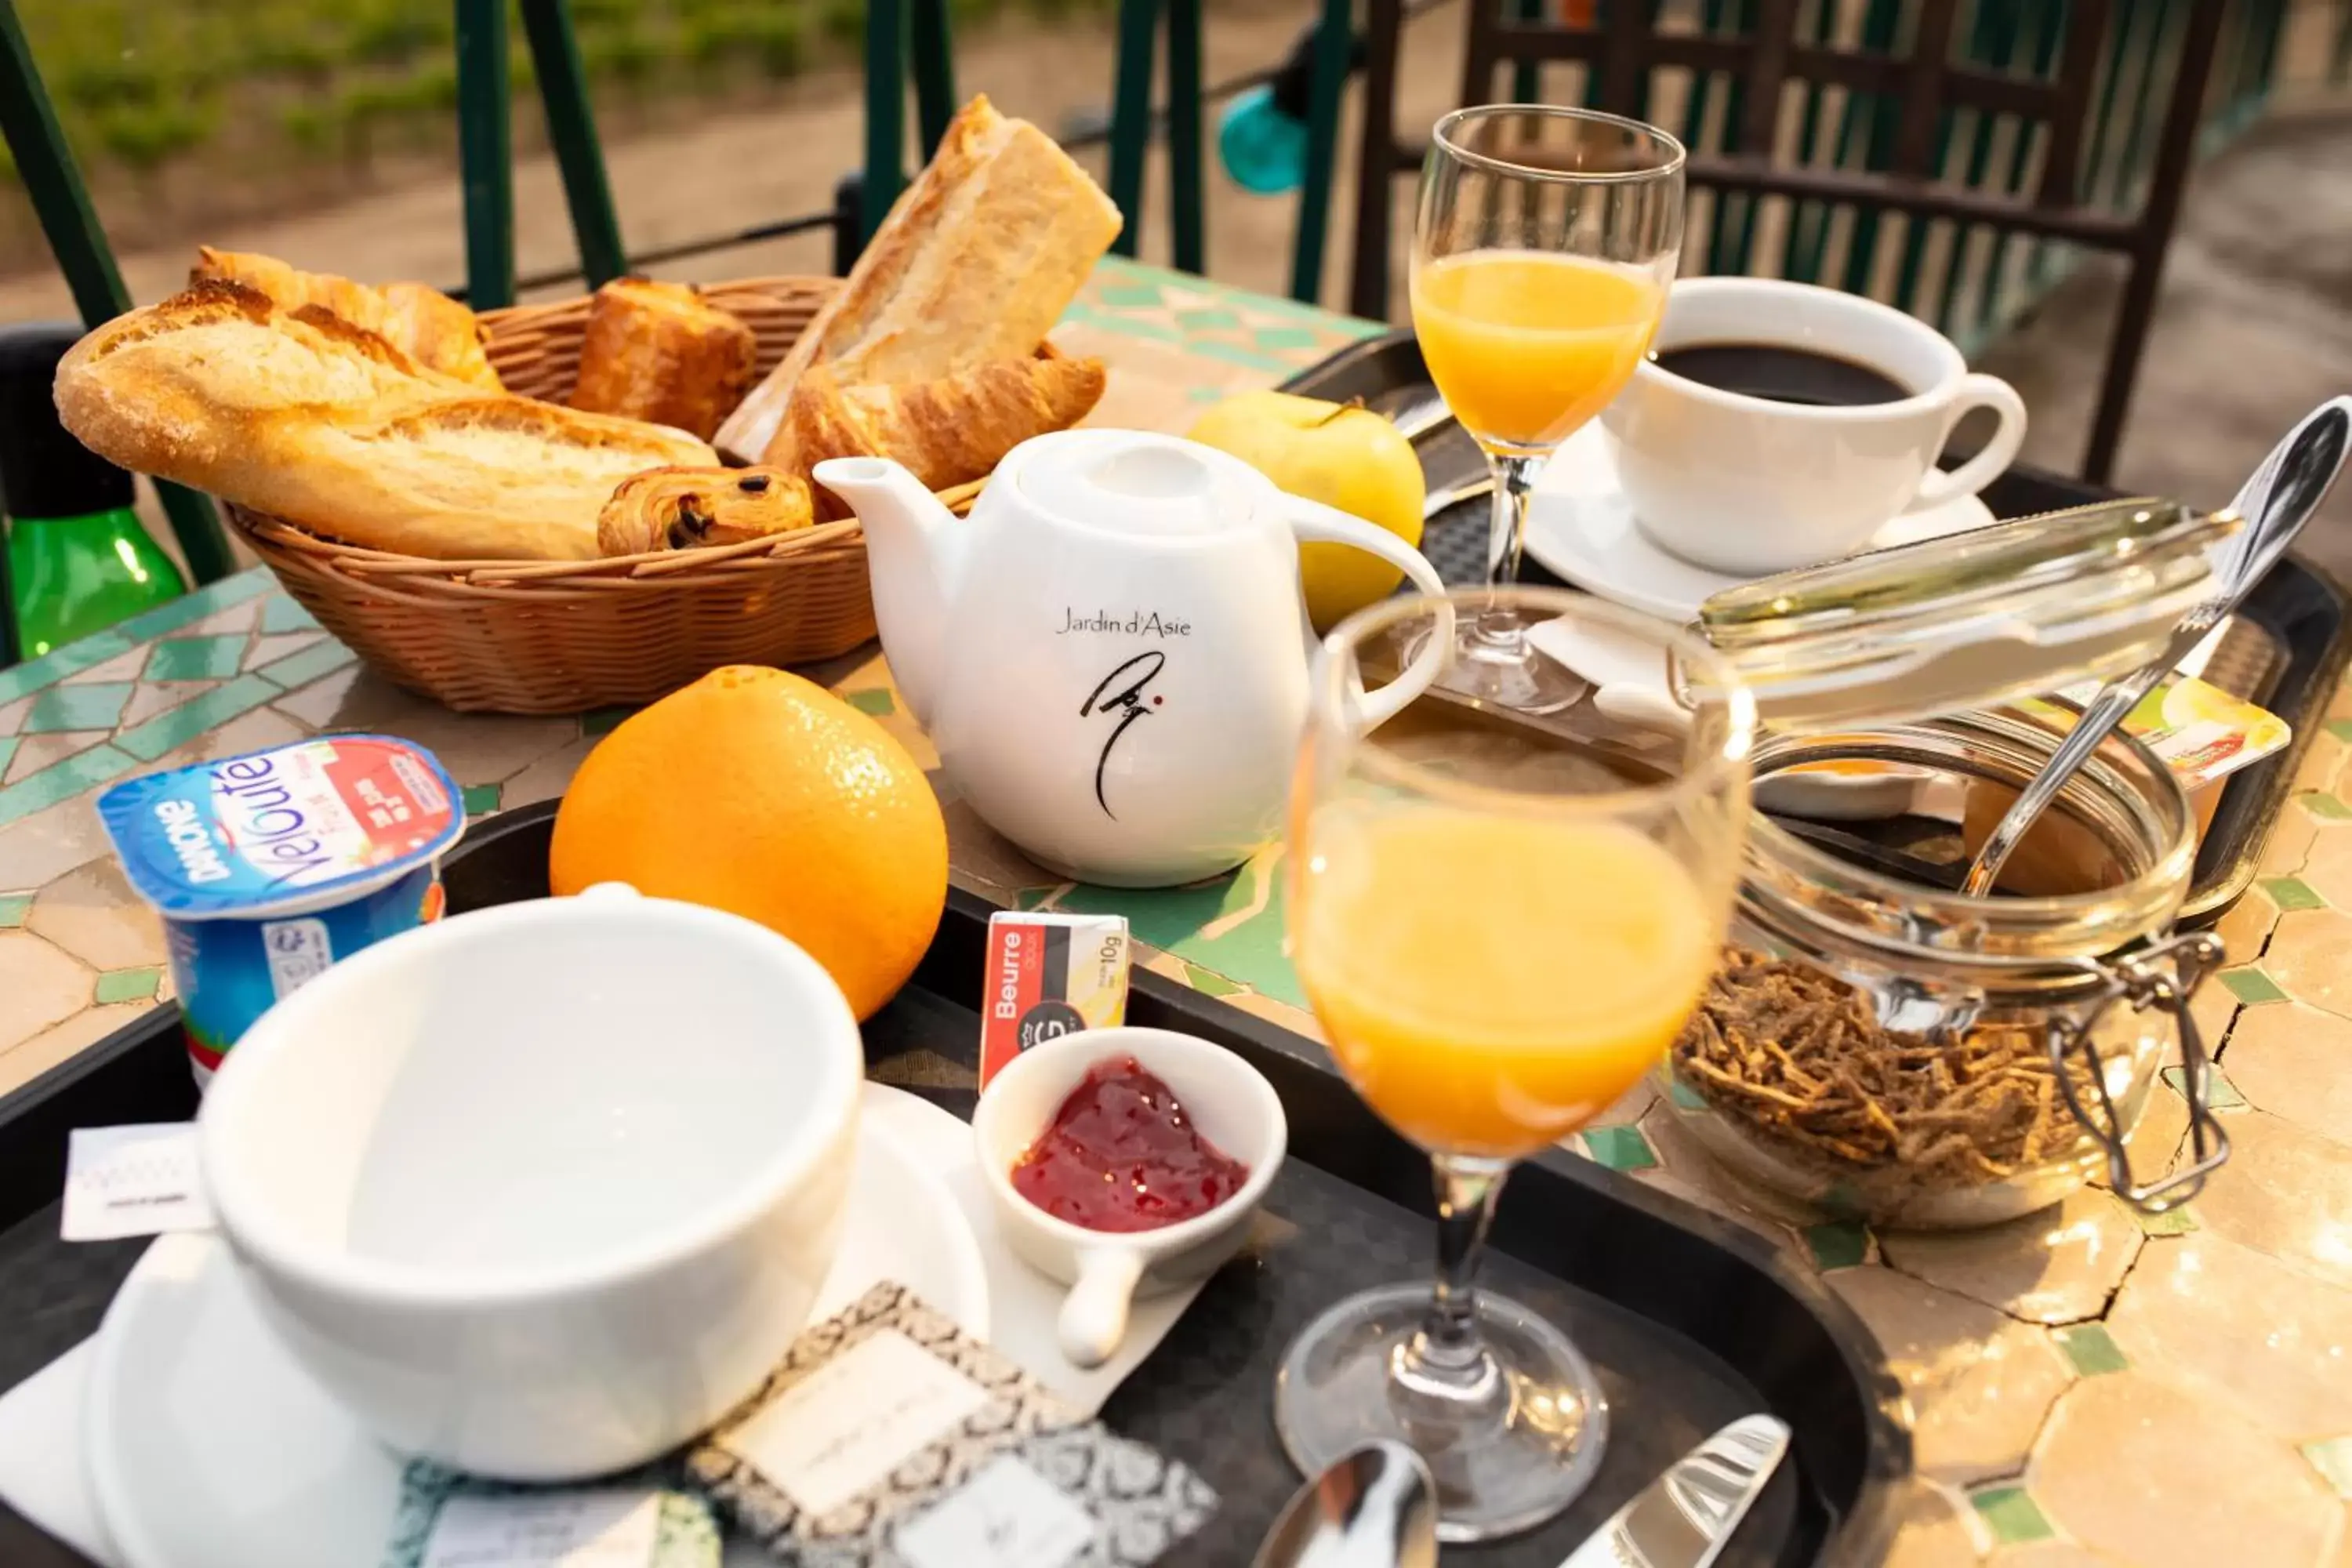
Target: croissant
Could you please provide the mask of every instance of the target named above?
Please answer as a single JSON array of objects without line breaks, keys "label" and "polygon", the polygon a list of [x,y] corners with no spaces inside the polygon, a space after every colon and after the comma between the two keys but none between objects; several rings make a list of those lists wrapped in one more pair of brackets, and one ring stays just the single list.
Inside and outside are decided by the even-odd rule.
[{"label": "croissant", "polygon": [[479,322],[467,307],[423,283],[400,282],[375,289],[336,275],[306,272],[273,257],[200,247],[189,282],[227,281],[256,289],[289,314],[305,305],[320,306],[349,322],[383,337],[425,368],[489,390],[502,390],[502,384],[486,354]]},{"label": "croissant", "polygon": [[616,488],[598,516],[597,541],[602,554],[611,556],[736,542],[809,526],[814,519],[810,487],[802,476],[776,468],[663,467],[631,475]]},{"label": "croissant", "polygon": [[592,300],[571,407],[664,424],[707,439],[740,399],[755,371],[757,342],[753,330],[737,317],[709,303],[688,286],[626,277],[604,284]]},{"label": "croissant", "polygon": [[[838,457],[887,457],[904,465],[928,489],[940,490],[983,478],[1017,445],[1033,437],[1069,426],[1086,415],[1101,396],[1106,380],[1102,361],[1090,359],[1026,359],[994,363],[938,379],[907,385],[843,385],[822,365],[807,371],[795,386],[784,419],[763,460],[805,472],[819,461]],[[847,515],[835,499],[824,495],[818,500],[821,517]]]}]

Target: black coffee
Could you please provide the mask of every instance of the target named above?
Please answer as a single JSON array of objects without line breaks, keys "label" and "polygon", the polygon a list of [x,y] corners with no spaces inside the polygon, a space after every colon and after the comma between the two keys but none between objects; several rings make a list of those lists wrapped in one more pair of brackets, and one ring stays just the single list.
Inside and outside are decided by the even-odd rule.
[{"label": "black coffee", "polygon": [[1773,401],[1814,405],[1875,405],[1913,396],[1912,390],[1874,367],[1832,354],[1777,343],[1729,342],[1683,345],[1657,352],[1656,362],[1660,367],[1711,387]]}]

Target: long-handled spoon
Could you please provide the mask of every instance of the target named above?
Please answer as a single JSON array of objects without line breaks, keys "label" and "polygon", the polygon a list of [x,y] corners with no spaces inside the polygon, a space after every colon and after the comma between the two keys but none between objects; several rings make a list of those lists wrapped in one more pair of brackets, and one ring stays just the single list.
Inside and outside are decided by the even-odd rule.
[{"label": "long-handled spoon", "polygon": [[1255,1556],[1253,1568],[1437,1568],[1437,1489],[1425,1464],[1415,1451],[1397,1442],[1379,1440],[1345,1454],[1291,1497]]},{"label": "long-handled spoon", "polygon": [[2289,545],[2329,491],[2352,448],[2352,397],[2338,396],[2320,405],[2286,436],[2243,486],[2231,507],[2247,521],[2214,566],[2215,591],[2183,618],[2163,653],[2135,673],[2107,685],[2085,708],[2074,728],[1986,839],[1969,868],[1961,891],[1980,897],[1992,888],[2011,854],[2081,764],[2158,681],[2241,604]]}]

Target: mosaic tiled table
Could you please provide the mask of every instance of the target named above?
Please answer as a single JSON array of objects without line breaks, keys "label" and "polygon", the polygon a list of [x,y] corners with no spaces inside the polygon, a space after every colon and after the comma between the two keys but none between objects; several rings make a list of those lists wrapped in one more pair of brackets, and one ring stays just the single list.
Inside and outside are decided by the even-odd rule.
[{"label": "mosaic tiled table", "polygon": [[[1918,1473],[1892,1562],[1898,1565],[2352,1568],[2352,690],[2312,744],[2258,885],[2221,925],[2232,963],[2197,1005],[2209,1038],[2221,1042],[2219,1095],[2235,1158],[2189,1210],[2148,1223],[2098,1189],[2015,1225],[1967,1235],[1884,1234],[1792,1209],[1735,1186],[1687,1140],[1645,1086],[1578,1140],[1589,1156],[1735,1219],[1815,1266],[1874,1332],[1909,1395]],[[380,729],[416,739],[446,760],[477,816],[557,795],[617,711],[543,720],[457,716],[394,689],[363,669],[260,572],[249,572],[0,676],[0,1094],[68,1058],[170,994],[160,929],[115,871],[91,806],[94,790],[118,776],[339,730]],[[1373,327],[1127,263],[1108,263],[1069,315],[1060,341],[1114,364],[1101,422],[1181,429],[1201,403],[1282,378]],[[1215,884],[1147,895],[1055,883],[947,797],[957,880],[1009,905],[1126,912],[1151,967],[1296,1029],[1314,1029],[1282,952],[1277,850]],[[937,758],[898,706],[885,665],[870,650],[814,673],[889,727],[930,767]],[[2142,1146],[2179,1143],[2186,1120],[2179,1095],[2161,1089]]]}]

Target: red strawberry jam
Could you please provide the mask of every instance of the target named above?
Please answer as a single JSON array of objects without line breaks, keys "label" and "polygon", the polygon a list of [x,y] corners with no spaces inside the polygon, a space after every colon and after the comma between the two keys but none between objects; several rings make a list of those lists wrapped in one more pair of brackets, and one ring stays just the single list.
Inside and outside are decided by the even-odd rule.
[{"label": "red strawberry jam", "polygon": [[1130,1057],[1098,1062],[1065,1100],[1045,1131],[1010,1173],[1015,1191],[1055,1218],[1102,1232],[1135,1232],[1161,1228],[1204,1214],[1238,1193],[1249,1175],[1248,1166],[1227,1156],[1199,1133],[1168,1086]]}]

